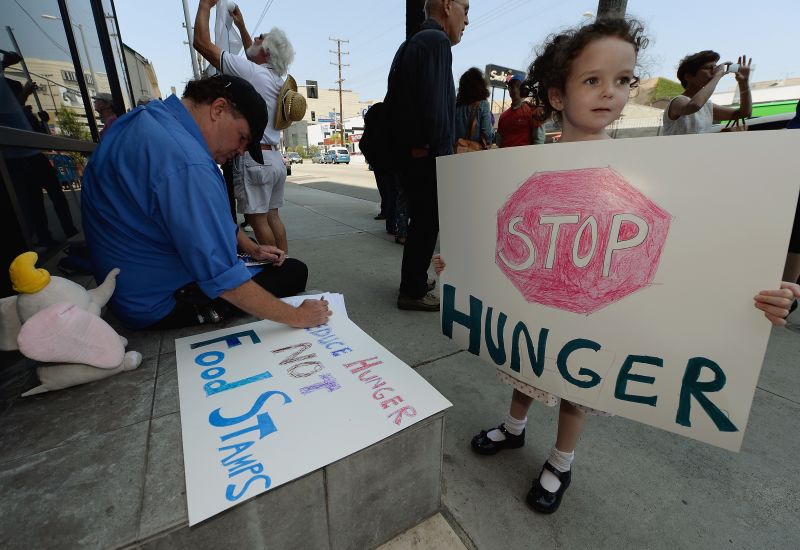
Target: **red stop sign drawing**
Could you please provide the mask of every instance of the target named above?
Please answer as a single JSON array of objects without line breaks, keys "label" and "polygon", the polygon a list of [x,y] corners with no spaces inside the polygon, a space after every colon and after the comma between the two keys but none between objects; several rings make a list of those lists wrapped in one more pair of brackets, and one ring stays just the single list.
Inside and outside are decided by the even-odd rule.
[{"label": "red stop sign drawing", "polygon": [[497,213],[496,263],[527,301],[582,314],[590,314],[650,284],[654,278],[669,229],[671,216],[649,199],[610,167],[535,173],[513,193]]}]

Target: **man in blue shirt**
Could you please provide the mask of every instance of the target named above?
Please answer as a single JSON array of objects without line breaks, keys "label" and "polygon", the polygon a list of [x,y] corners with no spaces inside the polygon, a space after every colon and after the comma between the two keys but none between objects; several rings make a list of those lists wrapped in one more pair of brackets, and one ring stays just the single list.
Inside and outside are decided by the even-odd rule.
[{"label": "man in blue shirt", "polygon": [[[241,233],[230,216],[225,185],[218,165],[247,150],[257,162],[263,161],[258,143],[268,119],[264,101],[248,82],[236,77],[222,75],[188,82],[182,100],[173,95],[163,102],[154,101],[119,118],[97,147],[84,175],[81,201],[84,230],[98,281],[103,279],[112,268],[121,268],[111,306],[124,324],[132,328],[168,328],[219,321],[222,317],[241,312],[297,327],[309,327],[325,323],[329,314],[325,300],[306,300],[298,309],[281,302],[270,291],[282,297],[304,291],[308,268],[300,261],[287,259],[282,251],[272,246],[259,246]],[[273,262],[254,277],[237,255],[237,245],[242,252]]]}]

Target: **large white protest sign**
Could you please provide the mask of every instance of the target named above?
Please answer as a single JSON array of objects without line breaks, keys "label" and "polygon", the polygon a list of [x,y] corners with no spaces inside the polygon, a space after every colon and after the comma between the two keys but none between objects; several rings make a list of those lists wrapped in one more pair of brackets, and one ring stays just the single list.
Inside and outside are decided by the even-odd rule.
[{"label": "large white protest sign", "polygon": [[513,377],[567,399],[733,450],[740,448],[771,325],[752,304],[758,290],[779,287],[800,183],[800,158],[797,154],[800,131],[779,131],[598,141],[514,148],[440,158],[438,164],[441,251],[447,266],[442,278],[442,332]]},{"label": "large white protest sign", "polygon": [[450,406],[449,402],[421,377],[367,335],[348,319],[343,309],[335,306],[328,324],[311,329],[294,329],[265,320],[176,340],[176,349],[189,522],[191,526],[243,501],[320,468],[379,441]]}]

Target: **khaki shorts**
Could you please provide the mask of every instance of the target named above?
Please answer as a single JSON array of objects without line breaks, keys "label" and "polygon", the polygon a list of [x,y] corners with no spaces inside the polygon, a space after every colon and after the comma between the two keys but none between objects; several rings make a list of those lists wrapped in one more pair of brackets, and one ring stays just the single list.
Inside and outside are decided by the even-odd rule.
[{"label": "khaki shorts", "polygon": [[254,161],[248,153],[235,158],[233,162],[233,172],[234,194],[237,204],[237,212],[243,214],[258,214],[282,207],[284,202],[284,190],[286,178],[286,170],[281,153],[273,150],[263,150],[264,164],[260,165]]}]

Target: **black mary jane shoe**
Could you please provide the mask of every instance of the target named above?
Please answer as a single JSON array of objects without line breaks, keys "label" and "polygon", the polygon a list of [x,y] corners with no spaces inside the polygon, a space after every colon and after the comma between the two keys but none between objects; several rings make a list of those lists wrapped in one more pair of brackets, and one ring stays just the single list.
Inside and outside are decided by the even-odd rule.
[{"label": "black mary jane shoe", "polygon": [[560,472],[547,461],[543,464],[542,472],[546,469],[553,473],[559,480],[561,484],[559,488],[555,493],[545,490],[540,483],[541,474],[534,480],[533,485],[526,498],[528,504],[536,511],[545,514],[550,514],[554,512],[559,508],[563,495],[570,484],[571,480],[571,470],[566,472]]},{"label": "black mary jane shoe", "polygon": [[494,441],[488,437],[488,431],[482,431],[472,439],[471,444],[472,449],[476,452],[483,455],[492,455],[503,449],[510,449],[519,448],[524,445],[525,433],[524,428],[521,434],[517,435],[509,433],[503,423],[496,428],[502,432],[506,439],[500,441]]}]

